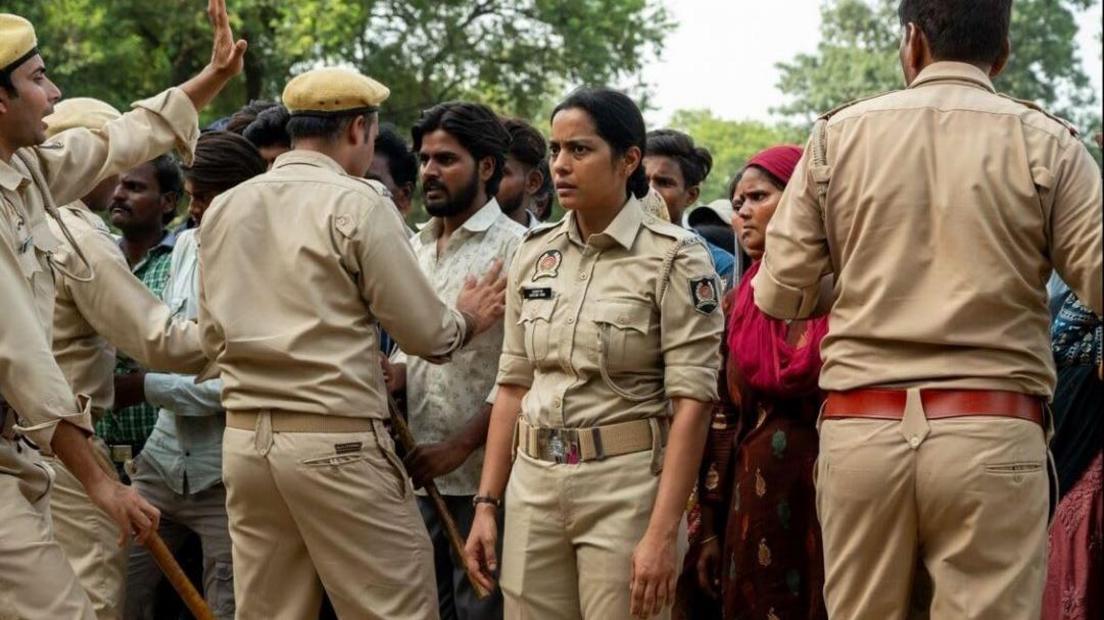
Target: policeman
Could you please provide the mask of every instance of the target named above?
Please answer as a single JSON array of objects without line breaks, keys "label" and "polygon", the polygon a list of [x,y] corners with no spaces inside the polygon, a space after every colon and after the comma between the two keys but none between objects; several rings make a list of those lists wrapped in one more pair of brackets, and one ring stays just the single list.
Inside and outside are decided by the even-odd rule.
[{"label": "policeman", "polygon": [[918,559],[933,580],[932,618],[1039,618],[1045,566],[1048,489],[1045,405],[1055,386],[1045,285],[1052,268],[1098,316],[1102,313],[1101,179],[1096,164],[1068,126],[1030,104],[996,94],[991,81],[1008,61],[1011,1],[903,0],[899,10],[903,30],[901,62],[909,88],[840,108],[821,119],[769,227],[764,262],[754,281],[757,305],[772,316],[788,319],[807,318],[820,297],[818,283],[826,272],[836,276],[820,386],[829,392],[823,413],[817,474],[818,514],[823,527],[827,608],[831,618],[904,618]]},{"label": "policeman", "polygon": [[551,126],[551,167],[560,202],[569,212],[562,222],[532,230],[519,249],[509,274],[504,342],[498,377],[499,390],[492,414],[475,520],[467,544],[468,564],[489,588],[498,563],[494,550],[499,506],[506,504],[501,582],[507,618],[614,620],[632,617],[668,617],[685,545],[684,512],[703,450],[710,402],[716,399],[723,315],[718,308],[720,283],[705,245],[694,234],[646,213],[639,200],[650,192],[641,162],[645,147],[644,122],[635,104],[622,93],[606,89],[581,89],[556,106]]},{"label": "policeman", "polygon": [[[92,429],[87,395],[75,397],[51,353],[53,307],[55,294],[52,253],[59,245],[47,225],[47,217],[56,217],[56,203],[66,204],[83,196],[102,179],[178,145],[187,151],[198,133],[196,110],[211,100],[228,80],[240,72],[245,43],[233,41],[222,0],[212,0],[208,10],[216,30],[211,63],[196,77],[180,87],[136,104],[136,109],[97,132],[79,130],[63,132],[46,144],[44,120],[61,94],[47,77],[32,25],[21,17],[0,13],[0,299],[4,300],[3,328],[0,332],[0,394],[6,402],[0,409],[0,617],[93,618],[92,608],[59,546],[53,542],[47,505],[52,475],[31,445],[37,445],[45,454],[56,454],[84,487],[90,498],[122,528],[120,543],[136,530],[142,540],[157,527],[158,512],[132,490],[112,480],[98,465],[87,441]],[[79,278],[95,277],[85,259]]]},{"label": "policeman", "polygon": [[[170,320],[170,309],[156,297],[131,273],[125,259],[101,218],[92,211],[104,209],[111,196],[117,177],[112,175],[81,199],[59,208],[60,219],[71,233],[75,246],[65,237],[58,221],[48,219],[50,230],[60,242],[53,258],[66,267],[56,285],[53,349],[56,360],[74,392],[90,396],[93,424],[113,402],[116,346],[144,366],[178,372],[200,373],[207,361],[199,346],[198,329],[194,322]],[[57,459],[48,459],[57,474],[50,501],[53,530],[100,619],[121,617],[125,579],[126,551],[113,544],[115,535],[108,516],[92,504],[74,476]],[[112,106],[91,98],[71,98],[57,104],[52,114],[46,118],[48,139],[66,130],[103,131],[106,124],[122,116]],[[91,278],[82,277],[78,246],[95,276]],[[100,442],[94,446],[108,456]]]},{"label": "policeman", "polygon": [[437,601],[431,545],[404,470],[385,427],[388,411],[378,338],[381,325],[407,353],[441,361],[501,318],[505,282],[495,265],[479,283],[466,284],[453,311],[440,300],[417,264],[398,212],[379,183],[362,179],[370,166],[378,126],[377,109],[390,93],[384,85],[354,71],[324,67],[291,79],[283,92],[294,150],[277,157],[270,171],[219,195],[205,214],[200,233],[200,327],[203,346],[218,363],[224,383],[223,403],[227,413],[223,465],[233,554],[235,593],[240,618],[305,618],[317,615],[323,586],[340,617],[397,620],[436,617]]}]

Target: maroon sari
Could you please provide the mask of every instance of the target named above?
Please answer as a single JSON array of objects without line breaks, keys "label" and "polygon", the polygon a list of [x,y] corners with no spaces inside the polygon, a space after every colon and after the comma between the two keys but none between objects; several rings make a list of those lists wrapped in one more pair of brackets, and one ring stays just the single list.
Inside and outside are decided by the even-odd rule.
[{"label": "maroon sari", "polygon": [[825,319],[789,323],[769,318],[754,306],[750,281],[759,268],[758,262],[749,269],[738,288],[727,298],[728,320],[720,402],[714,412],[701,483],[701,502],[712,506],[723,550],[719,566],[724,617],[772,620],[828,618],[823,603],[824,574],[820,530],[816,514],[812,474],[819,443],[815,425],[821,398],[817,383],[820,368],[819,345],[827,329]]}]

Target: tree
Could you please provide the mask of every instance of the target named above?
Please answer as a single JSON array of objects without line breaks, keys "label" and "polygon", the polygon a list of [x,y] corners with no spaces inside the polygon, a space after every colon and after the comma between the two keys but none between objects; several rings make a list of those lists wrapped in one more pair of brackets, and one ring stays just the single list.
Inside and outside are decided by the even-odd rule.
[{"label": "tree", "polygon": [[734,121],[717,118],[709,110],[680,110],[673,113],[669,126],[692,136],[696,143],[709,149],[713,157],[713,169],[702,188],[701,201],[707,202],[720,198],[731,198],[726,195],[727,184],[751,156],[766,147],[786,143],[802,144],[804,140],[803,131],[795,127],[783,125],[770,125],[756,121]]},{"label": "tree", "polygon": [[[388,119],[407,126],[425,106],[449,99],[473,97],[514,115],[530,116],[570,84],[618,82],[636,74],[646,61],[661,50],[663,38],[673,25],[659,0],[591,0],[570,3],[559,0],[326,0],[291,2],[284,0],[236,0],[229,6],[235,29],[250,42],[244,80],[236,82],[214,105],[212,115],[227,114],[251,98],[276,98],[289,76],[321,64],[347,63],[380,80],[393,90],[386,112]],[[209,39],[201,0],[50,0],[9,0],[5,9],[23,15],[34,22],[53,77],[68,94],[98,97],[119,106],[186,78],[206,63]]]},{"label": "tree", "polygon": [[[822,6],[821,40],[815,54],[799,54],[791,62],[778,64],[781,74],[778,86],[791,100],[776,112],[810,123],[816,115],[856,98],[903,87],[898,58],[901,30],[896,12],[897,0],[830,0]],[[1017,0],[1014,5],[1011,28],[1012,54],[1006,70],[993,82],[997,89],[1017,97],[1036,101],[1048,109],[1073,120],[1087,134],[1091,128],[1099,127],[1099,111],[1095,108],[1097,99],[1081,66],[1076,40],[1077,28],[1074,13],[1092,6],[1095,0]]]}]

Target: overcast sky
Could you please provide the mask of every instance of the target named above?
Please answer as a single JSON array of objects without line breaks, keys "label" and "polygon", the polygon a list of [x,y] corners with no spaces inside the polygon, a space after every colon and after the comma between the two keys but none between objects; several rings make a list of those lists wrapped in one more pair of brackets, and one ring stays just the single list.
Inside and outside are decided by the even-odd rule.
[{"label": "overcast sky", "polygon": [[[723,118],[771,120],[769,109],[783,102],[776,85],[778,74],[774,63],[789,60],[798,53],[815,51],[818,38],[820,0],[770,0],[766,2],[727,0],[664,0],[678,27],[667,39],[662,59],[649,65],[644,72],[645,79],[653,85],[653,103],[658,109],[648,114],[650,124],[665,124],[674,110],[686,108],[707,108]],[[1101,21],[1101,6],[1098,2],[1091,10],[1079,17],[1082,62],[1097,92],[1101,92],[1102,72],[1096,35]]]}]

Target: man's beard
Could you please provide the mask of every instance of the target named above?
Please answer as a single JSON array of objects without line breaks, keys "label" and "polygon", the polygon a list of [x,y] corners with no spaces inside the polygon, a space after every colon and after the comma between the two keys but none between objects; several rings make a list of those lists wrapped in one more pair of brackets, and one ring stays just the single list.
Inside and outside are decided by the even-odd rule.
[{"label": "man's beard", "polygon": [[501,211],[505,214],[510,215],[514,214],[523,206],[525,198],[524,191],[520,191],[514,196],[507,198],[503,197],[500,192],[496,199],[498,200]]},{"label": "man's beard", "polygon": [[442,202],[430,203],[427,199],[425,206],[429,215],[436,217],[450,217],[460,214],[470,208],[475,197],[478,192],[480,180],[477,174],[473,174],[468,184],[460,190],[456,197],[441,181],[431,181],[423,186],[423,196],[431,190],[437,190],[443,192],[446,197]]}]

